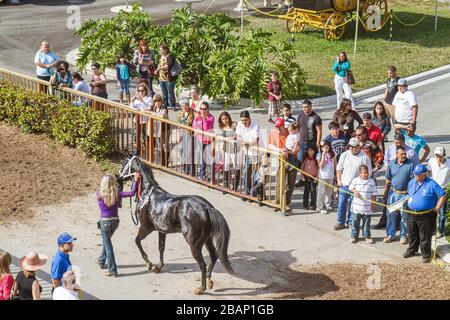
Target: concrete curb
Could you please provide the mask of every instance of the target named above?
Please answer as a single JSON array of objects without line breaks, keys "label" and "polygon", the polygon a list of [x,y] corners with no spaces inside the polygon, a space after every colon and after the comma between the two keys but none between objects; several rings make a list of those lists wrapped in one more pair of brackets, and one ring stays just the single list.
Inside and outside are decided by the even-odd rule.
[{"label": "concrete curb", "polygon": [[[450,65],[440,67],[417,74],[406,77],[409,85],[415,84],[450,72]],[[384,93],[385,89],[385,84],[377,86],[359,91],[353,94],[353,97],[356,103],[361,103],[368,102],[364,100],[366,100],[374,96],[379,95]],[[327,105],[334,104],[336,100],[336,95],[312,99],[314,107]]]},{"label": "concrete curb", "polygon": [[[409,85],[411,85],[437,77],[449,73],[450,75],[450,64],[444,66],[406,77]],[[359,91],[354,93],[353,96],[356,104],[372,102],[367,100],[375,96],[384,94],[385,88],[385,83],[377,86]],[[336,95],[329,96],[311,99],[315,109],[323,110],[326,109],[331,109],[336,107]],[[263,108],[259,108],[249,107],[251,101],[247,99],[242,99],[237,105],[227,109],[227,110],[232,109],[255,110],[266,110]],[[75,66],[78,49],[74,49],[66,55],[66,59],[71,65]],[[223,105],[214,100],[208,99],[207,97],[203,97],[210,105],[211,109],[219,110],[224,109]],[[288,100],[287,102],[291,105],[293,109],[300,109],[303,100]],[[116,79],[116,74],[114,69],[107,68],[104,73],[108,79]],[[187,96],[185,90],[181,90],[180,98]]]}]

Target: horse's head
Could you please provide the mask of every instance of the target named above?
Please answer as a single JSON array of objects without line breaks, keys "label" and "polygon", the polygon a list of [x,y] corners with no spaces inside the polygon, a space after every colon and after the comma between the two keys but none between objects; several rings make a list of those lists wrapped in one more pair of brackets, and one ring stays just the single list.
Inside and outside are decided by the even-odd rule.
[{"label": "horse's head", "polygon": [[126,150],[126,158],[122,162],[121,168],[119,172],[119,176],[121,180],[126,180],[132,177],[133,173],[138,172],[142,176],[144,184],[150,187],[152,186],[157,187],[158,185],[153,176],[151,168],[143,163],[139,157],[130,155]]}]

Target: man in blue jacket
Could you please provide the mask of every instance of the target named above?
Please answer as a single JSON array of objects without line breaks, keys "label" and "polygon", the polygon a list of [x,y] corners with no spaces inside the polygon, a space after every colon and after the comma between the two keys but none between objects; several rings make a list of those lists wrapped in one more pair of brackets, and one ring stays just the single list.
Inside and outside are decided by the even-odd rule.
[{"label": "man in blue jacket", "polygon": [[418,164],[414,170],[414,179],[409,182],[407,191],[409,196],[407,203],[408,211],[408,233],[409,247],[403,255],[404,259],[415,256],[420,246],[422,257],[422,263],[429,263],[431,260],[431,242],[433,233],[436,228],[436,220],[437,214],[446,201],[447,197],[445,191],[433,180],[427,176],[427,170],[426,166],[422,164]]}]

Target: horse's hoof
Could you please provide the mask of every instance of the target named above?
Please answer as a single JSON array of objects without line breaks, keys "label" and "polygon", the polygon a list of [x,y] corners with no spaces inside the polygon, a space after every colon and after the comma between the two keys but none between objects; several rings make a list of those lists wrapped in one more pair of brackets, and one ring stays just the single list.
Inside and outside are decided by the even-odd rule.
[{"label": "horse's hoof", "polygon": [[157,266],[153,269],[154,274],[155,273],[160,273],[161,271],[161,267]]},{"label": "horse's hoof", "polygon": [[204,291],[206,291],[201,288],[197,288],[194,290],[194,294],[199,295],[203,294]]},{"label": "horse's hoof", "polygon": [[212,289],[214,284],[212,280],[208,279],[207,281],[207,285],[208,289]]},{"label": "horse's hoof", "polygon": [[147,262],[146,265],[146,267],[149,269],[147,270],[152,270],[152,263],[151,262]]}]

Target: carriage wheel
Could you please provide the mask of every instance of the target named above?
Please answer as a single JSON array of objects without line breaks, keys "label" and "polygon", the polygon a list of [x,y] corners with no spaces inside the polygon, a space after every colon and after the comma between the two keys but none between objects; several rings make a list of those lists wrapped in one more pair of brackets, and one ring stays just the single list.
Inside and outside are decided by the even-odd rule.
[{"label": "carriage wheel", "polygon": [[345,25],[341,25],[346,22],[345,21],[345,16],[344,14],[339,12],[335,12],[330,16],[325,24],[324,29],[324,35],[325,39],[330,40],[337,40],[341,38],[344,33],[345,29]]},{"label": "carriage wheel", "polygon": [[298,11],[294,8],[290,8],[287,14],[287,15],[292,18],[286,20],[286,25],[288,32],[293,33],[298,33],[304,30],[305,27],[306,15]]},{"label": "carriage wheel", "polygon": [[362,25],[365,31],[376,31],[380,30],[385,23],[389,16],[387,0],[366,0],[362,6],[360,10],[360,17],[363,23]]}]

